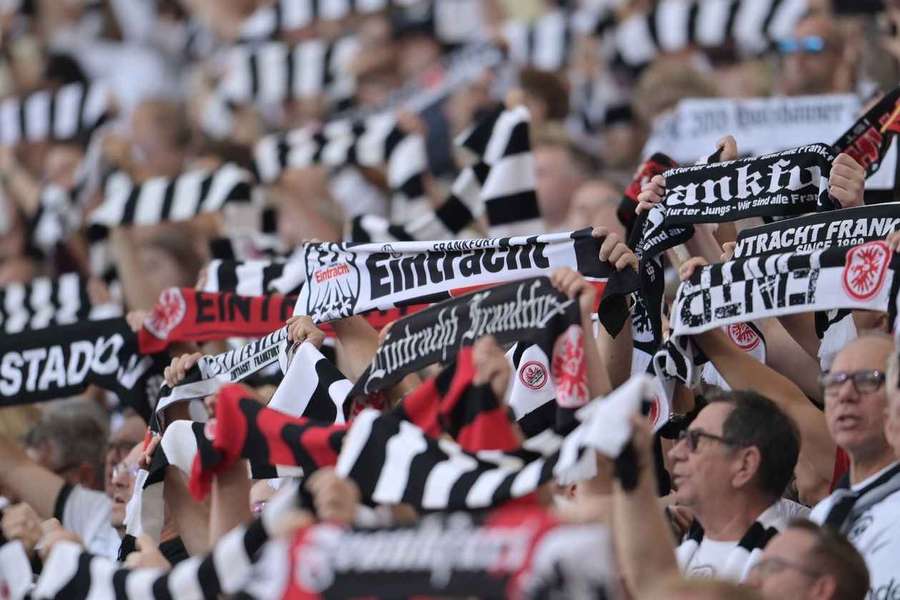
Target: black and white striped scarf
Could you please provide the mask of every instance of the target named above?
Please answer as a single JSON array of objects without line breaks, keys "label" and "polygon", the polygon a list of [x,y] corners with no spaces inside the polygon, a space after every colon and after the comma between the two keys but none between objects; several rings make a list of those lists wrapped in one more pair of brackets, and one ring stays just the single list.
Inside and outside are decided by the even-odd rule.
[{"label": "black and white striped scarf", "polygon": [[502,32],[509,46],[509,58],[517,64],[528,65],[547,71],[557,71],[564,68],[568,64],[574,33],[572,16],[562,9],[558,9],[547,12],[531,22],[514,20],[503,24]]},{"label": "black and white striped scarf", "polygon": [[273,39],[283,32],[301,29],[322,21],[334,21],[343,19],[354,14],[364,15],[382,11],[390,8],[395,4],[404,4],[409,2],[393,0],[278,0],[272,4],[259,8],[243,21],[240,31],[240,38],[244,41]]},{"label": "black and white striped scarf", "polygon": [[260,550],[274,532],[280,520],[297,504],[297,485],[291,485],[282,489],[265,507],[262,516],[249,524],[236,527],[219,539],[208,554],[189,558],[178,563],[169,571],[151,568],[128,569],[114,561],[84,552],[79,544],[64,541],[55,545],[48,556],[42,572],[30,597],[36,599],[113,598],[125,600],[134,599],[202,598],[213,600],[221,595],[237,594],[247,583]]},{"label": "black and white striped scarf", "polygon": [[254,45],[238,45],[233,47],[226,61],[225,74],[215,92],[227,102],[238,104],[247,103],[279,103],[287,100],[309,98],[324,95],[334,102],[351,98],[355,90],[356,83],[350,67],[358,48],[358,39],[349,35],[331,42],[321,39],[311,39],[293,45],[275,41]]},{"label": "black and white striped scarf", "polygon": [[240,261],[232,260],[214,259],[204,268],[205,276],[201,291],[224,292],[230,291],[245,296],[257,296],[269,293],[297,294],[305,278],[304,264],[298,260],[302,255],[302,251],[297,251],[289,258],[264,259]]},{"label": "black and white striped scarf", "polygon": [[689,384],[694,383],[696,350],[690,340],[690,336],[718,327],[770,317],[804,312],[827,311],[838,308],[886,311],[893,319],[900,280],[896,274],[900,260],[883,241],[877,241],[851,247],[833,247],[805,253],[788,253],[738,259],[697,269],[690,278],[681,284],[673,304],[670,323],[671,335],[665,347],[654,358],[656,372],[661,376],[675,377]]},{"label": "black and white striped scarf", "polygon": [[654,4],[650,11],[631,14],[615,25],[604,29],[602,36],[612,41],[612,60],[633,68],[639,68],[651,62],[660,54],[678,52],[692,47],[713,48],[732,44],[743,54],[758,54],[767,50],[773,42],[789,37],[795,25],[807,11],[807,0],[737,0],[730,2],[707,2],[703,0],[663,0]]},{"label": "black and white striped scarf", "polygon": [[453,238],[476,219],[484,215],[488,225],[488,236],[495,237],[536,234],[543,230],[535,189],[534,161],[529,138],[529,114],[525,107],[510,109],[498,108],[458,138],[456,144],[474,154],[476,162],[465,167],[457,177],[446,200],[439,208],[404,226],[393,225],[378,217],[367,215],[356,217],[351,224],[351,240],[358,242],[387,242]]},{"label": "black and white striped scarf", "polygon": [[0,102],[0,145],[13,145],[23,142],[38,142],[48,140],[68,140],[80,135],[89,135],[106,120],[112,109],[108,88],[95,84],[70,83],[55,90],[40,90],[21,97],[12,97]]},{"label": "black and white striped scarf", "polygon": [[[780,532],[774,526],[767,526],[757,519],[749,528],[731,551],[721,572],[716,573],[716,578],[743,581],[752,566],[757,560],[768,542]],[[685,540],[677,547],[676,554],[680,565],[688,565],[704,539],[704,530],[698,521],[694,519]]]},{"label": "black and white striped scarf", "polygon": [[188,171],[173,178],[165,177],[156,177],[139,184],[132,182],[128,176],[122,173],[114,173],[106,183],[103,203],[91,214],[89,221],[92,227],[110,228],[119,226],[156,224],[167,221],[182,221],[191,219],[201,214],[220,211],[227,203],[249,203],[252,199],[252,177],[250,173],[231,163],[227,163],[211,171],[203,170]]},{"label": "black and white striped scarf", "polygon": [[68,325],[83,320],[96,320],[122,316],[121,307],[114,303],[93,304],[88,293],[88,282],[77,273],[71,272],[55,277],[38,277],[27,283],[13,283],[0,288],[0,327],[5,334],[15,334],[26,330],[47,328],[56,325]]},{"label": "black and white striped scarf", "polygon": [[254,149],[255,172],[263,183],[274,182],[285,169],[313,166],[340,167],[347,165],[384,169],[388,186],[392,192],[391,220],[402,224],[430,212],[423,181],[427,166],[424,136],[406,133],[399,127],[393,115],[381,114],[359,121],[343,120],[329,122],[319,130],[306,128],[266,136],[257,143]]}]

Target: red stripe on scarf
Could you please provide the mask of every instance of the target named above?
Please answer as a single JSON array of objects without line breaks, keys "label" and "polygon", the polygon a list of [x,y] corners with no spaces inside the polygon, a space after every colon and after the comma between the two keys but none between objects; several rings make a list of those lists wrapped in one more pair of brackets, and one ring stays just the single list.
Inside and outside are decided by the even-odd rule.
[{"label": "red stripe on scarf", "polygon": [[250,297],[237,295],[231,292],[202,292],[188,288],[169,288],[161,293],[160,298],[138,334],[141,353],[154,353],[162,351],[171,343],[188,341],[203,342],[234,337],[261,337],[283,326],[286,319],[292,315],[296,297],[277,294]]},{"label": "red stripe on scarf", "polygon": [[[214,464],[205,464],[199,452],[194,461],[189,486],[191,493],[198,499],[205,498],[211,487],[212,479],[242,458],[249,459],[251,463],[288,466],[299,466],[309,470],[336,464],[337,454],[331,445],[331,435],[345,431],[349,425],[331,425],[313,422],[308,419],[295,417],[270,409],[258,403],[251,390],[241,384],[229,384],[222,387],[217,395],[215,419],[207,430],[207,435],[212,434],[212,447],[220,454]],[[253,422],[248,422],[248,415],[252,415]],[[265,448],[260,448],[260,442],[265,443]]]}]

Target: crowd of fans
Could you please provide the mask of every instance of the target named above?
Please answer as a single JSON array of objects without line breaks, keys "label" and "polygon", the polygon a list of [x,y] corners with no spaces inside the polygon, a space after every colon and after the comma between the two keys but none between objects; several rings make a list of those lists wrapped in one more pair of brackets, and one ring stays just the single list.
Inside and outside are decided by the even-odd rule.
[{"label": "crowd of fans", "polygon": [[[729,326],[688,333],[702,378],[677,380],[639,360],[638,306],[646,301],[647,231],[674,194],[662,169],[648,174],[645,161],[658,153],[711,166],[819,142],[829,144],[900,83],[900,3],[809,0],[10,0],[0,3],[0,299],[0,525],[0,598],[261,597],[515,597],[888,599],[900,596],[900,326],[895,323],[900,281],[900,207],[891,126],[898,110],[886,111],[878,186],[868,164],[852,152],[835,152],[824,174],[818,213],[836,221],[848,210],[872,205],[892,224],[877,240],[888,251],[884,306],[830,314],[814,309],[746,320],[765,351],[740,345]],[[282,278],[314,247],[352,253],[342,242],[393,244],[352,268],[373,270],[371,257],[414,251],[418,242],[516,237],[541,246],[540,235],[588,229],[594,261],[607,269],[605,292],[591,269],[555,265],[542,273],[559,295],[576,301],[583,400],[566,407],[562,394],[569,376],[556,367],[557,346],[539,359],[488,335],[466,342],[473,352],[417,369],[327,420],[302,409],[282,412],[350,432],[332,450],[337,459],[297,458],[303,477],[278,464],[270,416],[226,421],[234,375],[204,376],[208,360],[269,332],[173,339],[141,378],[140,401],[95,384],[70,398],[26,394],[53,382],[51,369],[12,351],[42,329],[66,344],[76,323],[124,318],[136,337],[204,309],[199,292],[249,294],[224,282],[224,264],[277,265]],[[506,491],[475,507],[476,486],[458,503],[378,502],[391,485],[429,488],[411,456],[373,484],[347,448],[370,407],[402,417],[441,442],[445,455],[486,452],[536,451],[514,387],[541,388],[548,377],[571,420],[556,428],[560,464],[576,442],[589,448],[586,475],[543,477],[530,495]],[[270,330],[287,325],[282,359],[311,362],[300,385],[282,364],[244,379],[243,394],[278,411],[280,398],[311,387],[336,397],[316,356],[359,389],[373,360],[405,321],[307,312],[292,296],[311,292],[265,279],[258,296],[287,295],[294,313],[281,314]],[[710,127],[717,142],[684,159],[664,142],[686,101],[703,99],[718,107],[793,98],[835,108],[827,129],[798,140],[789,125],[766,124],[763,146],[744,147],[740,130]],[[337,546],[338,532],[451,531],[459,507],[480,527],[526,525],[539,544],[472,550],[469,580],[462,555],[449,541],[422,575],[411,567],[328,572],[357,555],[401,555],[388,538],[357,538],[367,547]],[[710,264],[740,264],[740,233],[796,213],[692,223],[688,237],[661,254],[660,326],[646,355],[673,343],[681,282],[708,281]],[[498,114],[519,115],[527,133],[524,147],[489,142],[473,172],[480,179],[471,221],[452,228],[444,215],[454,200],[471,198],[459,183],[474,162],[458,141]],[[469,359],[471,386],[485,390],[504,417],[473,451],[461,431],[491,411],[473,403],[445,415],[441,403],[453,395]],[[599,407],[643,377],[670,389],[644,395],[643,410],[610,411],[596,436]],[[625,325],[609,327],[604,314],[617,277],[645,278],[622,293]],[[373,117],[395,123],[381,159],[369,160]],[[199,208],[218,189],[217,176],[233,165],[239,181],[222,203]],[[92,314],[65,321],[48,315],[79,295]],[[387,463],[404,439],[376,447],[371,438],[359,453]],[[198,289],[195,308],[162,300],[172,287]],[[180,422],[199,425],[188,444],[164,441]],[[216,388],[162,403],[199,380],[218,381]],[[298,429],[281,435],[299,458],[309,444]],[[352,121],[347,145],[327,144],[338,124]],[[233,432],[249,440],[232,456],[221,441]],[[414,410],[434,411],[437,431],[422,426]],[[839,321],[843,338],[831,345],[821,331]],[[416,233],[443,218],[445,237]],[[343,266],[315,274],[316,285],[343,274]],[[273,139],[279,172],[264,174]],[[78,273],[77,291],[60,291],[67,273]],[[59,365],[62,381],[80,369],[77,360]],[[85,91],[81,103],[64,101],[71,85]],[[159,192],[155,217],[139,203]],[[197,472],[204,469],[212,491],[202,494]],[[219,298],[218,320],[235,318]],[[116,214],[109,201],[118,193],[125,208]],[[210,466],[214,451],[231,457]],[[275,471],[256,470],[261,456]]]}]

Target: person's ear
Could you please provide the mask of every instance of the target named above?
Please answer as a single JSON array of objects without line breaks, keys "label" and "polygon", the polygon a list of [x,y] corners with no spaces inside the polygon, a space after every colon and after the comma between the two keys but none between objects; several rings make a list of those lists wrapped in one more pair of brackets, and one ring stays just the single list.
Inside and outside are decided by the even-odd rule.
[{"label": "person's ear", "polygon": [[76,473],[77,483],[89,489],[93,489],[98,479],[96,469],[92,466],[86,463],[81,463],[76,469]]},{"label": "person's ear", "polygon": [[736,451],[734,471],[732,482],[735,488],[740,488],[745,486],[754,479],[759,470],[761,459],[761,455],[759,450],[756,446],[752,446],[745,448],[741,448]]},{"label": "person's ear", "polygon": [[835,593],[837,588],[837,582],[835,576],[828,574],[824,574],[815,579],[810,586],[808,596],[809,598],[827,600],[835,597]]}]

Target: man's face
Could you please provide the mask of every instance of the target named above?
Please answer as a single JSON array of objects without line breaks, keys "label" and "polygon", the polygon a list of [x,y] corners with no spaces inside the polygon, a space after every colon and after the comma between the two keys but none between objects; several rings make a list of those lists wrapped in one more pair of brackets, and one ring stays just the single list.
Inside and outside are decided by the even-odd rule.
[{"label": "man's face", "polygon": [[624,228],[619,221],[616,213],[621,194],[614,186],[602,181],[594,181],[581,186],[573,196],[568,216],[568,228],[575,230],[587,227],[602,226],[612,233],[617,233],[624,238]]},{"label": "man's face", "polygon": [[[885,386],[881,385],[874,390],[864,390],[849,378],[841,383],[825,389],[825,412],[829,431],[835,443],[855,458],[876,456],[886,448],[884,429],[884,417],[886,405]],[[887,357],[892,348],[890,341],[886,339],[868,337],[855,340],[838,353],[831,367],[831,374],[844,373],[850,374],[873,370],[884,371]]]},{"label": "man's face", "polygon": [[762,555],[758,564],[750,573],[747,580],[748,585],[756,588],[766,600],[804,599],[813,597],[811,587],[820,576],[815,565],[808,564],[808,556],[814,544],[814,539],[811,533],[797,528],[788,528],[770,541]]},{"label": "man's face", "polygon": [[698,415],[689,427],[689,431],[697,431],[707,435],[698,436],[696,450],[691,450],[687,439],[682,439],[673,446],[668,455],[671,462],[676,501],[684,506],[695,507],[704,499],[713,500],[721,496],[722,492],[731,489],[733,453],[730,446],[708,435],[721,437],[723,433],[723,425],[732,408],[727,402],[717,402],[706,406]]},{"label": "man's face", "polygon": [[105,473],[104,486],[107,496],[112,498],[114,491],[112,483],[114,467],[124,460],[132,448],[142,440],[146,427],[141,417],[134,415],[126,418],[121,427],[109,437],[105,459]]},{"label": "man's face", "polygon": [[791,41],[791,52],[782,52],[782,77],[786,93],[792,95],[828,93],[834,91],[833,86],[834,76],[841,59],[840,50],[836,45],[832,24],[827,17],[815,16],[804,19],[797,24]]},{"label": "man's face", "polygon": [[569,209],[571,198],[577,187],[580,183],[580,179],[576,174],[573,166],[569,164],[568,152],[563,148],[555,146],[541,146],[534,149],[535,167],[535,185],[541,212],[547,222],[553,224],[562,222],[566,217]]},{"label": "man's face", "polygon": [[126,513],[126,506],[133,493],[134,483],[143,444],[139,443],[130,451],[124,460],[117,465],[113,470],[112,484],[113,488],[111,515],[110,520],[113,527],[119,529],[123,527]]}]

